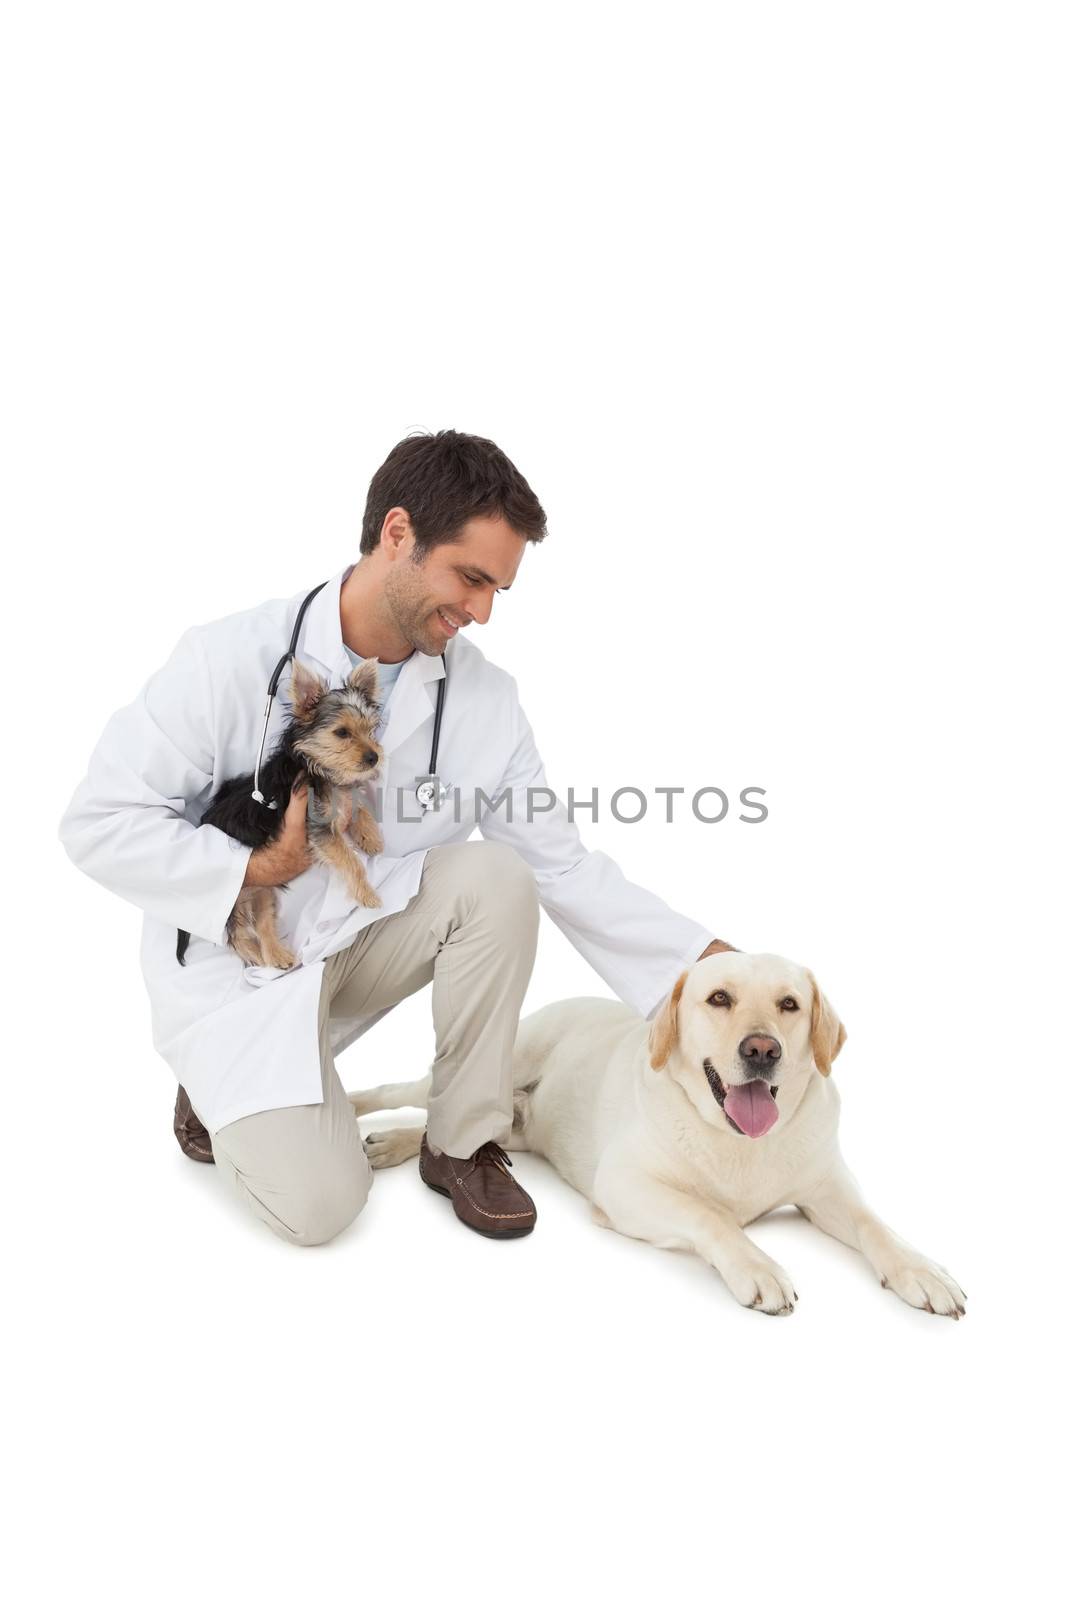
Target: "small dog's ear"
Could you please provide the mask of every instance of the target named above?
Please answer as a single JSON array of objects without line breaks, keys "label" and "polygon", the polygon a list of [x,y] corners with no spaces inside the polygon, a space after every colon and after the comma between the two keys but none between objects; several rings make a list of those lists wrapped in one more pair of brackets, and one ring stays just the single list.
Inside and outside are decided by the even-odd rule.
[{"label": "small dog's ear", "polygon": [[347,687],[359,691],[369,699],[376,702],[378,698],[378,658],[368,658],[361,663],[359,667],[354,669],[347,680]]},{"label": "small dog's ear", "polygon": [[328,691],[328,685],[298,659],[294,657],[292,664],[291,675],[288,691],[295,719],[305,722],[311,718],[318,704]]},{"label": "small dog's ear", "polygon": [[678,1011],[681,995],[688,975],[688,971],[683,971],[676,981],[670,996],[663,1004],[652,1023],[649,1041],[650,1065],[656,1070],[662,1069],[678,1042]]},{"label": "small dog's ear", "polygon": [[830,1076],[830,1065],[835,1060],[847,1038],[846,1030],[832,1006],[823,994],[812,972],[806,969],[812,988],[812,1010],[810,1030],[812,1052],[816,1066],[822,1075]]}]

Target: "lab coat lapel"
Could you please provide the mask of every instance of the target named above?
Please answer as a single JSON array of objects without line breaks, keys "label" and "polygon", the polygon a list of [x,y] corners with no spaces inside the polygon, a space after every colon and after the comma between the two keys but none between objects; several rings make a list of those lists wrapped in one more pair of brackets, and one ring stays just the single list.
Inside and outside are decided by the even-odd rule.
[{"label": "lab coat lapel", "polygon": [[336,687],[345,680],[352,669],[350,660],[344,648],[340,623],[340,587],[353,569],[351,564],[333,576],[308,607],[295,655],[302,661],[325,672],[332,687]]},{"label": "lab coat lapel", "polygon": [[416,652],[405,664],[393,689],[388,705],[388,716],[381,743],[387,757],[391,756],[434,711],[437,691],[434,684],[445,674],[443,657],[432,657]]}]

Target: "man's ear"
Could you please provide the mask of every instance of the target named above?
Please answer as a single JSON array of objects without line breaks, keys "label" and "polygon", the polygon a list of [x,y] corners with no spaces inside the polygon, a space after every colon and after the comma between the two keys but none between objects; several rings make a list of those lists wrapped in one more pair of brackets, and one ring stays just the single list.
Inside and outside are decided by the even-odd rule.
[{"label": "man's ear", "polygon": [[314,713],[316,706],[328,691],[328,685],[298,659],[293,657],[290,681],[287,692],[291,702],[294,717],[300,721],[308,721]]},{"label": "man's ear", "polygon": [[830,1065],[835,1060],[847,1038],[846,1030],[832,1006],[823,994],[812,972],[807,970],[812,989],[812,1009],[810,1029],[811,1046],[815,1064],[821,1074],[827,1077],[830,1073]]},{"label": "man's ear", "polygon": [[367,698],[376,703],[378,699],[378,658],[368,658],[352,671],[347,680],[347,687],[359,691]]},{"label": "man's ear", "polygon": [[689,972],[683,971],[676,981],[670,996],[663,1004],[652,1023],[649,1041],[650,1065],[656,1070],[662,1069],[678,1041],[678,1013],[680,998]]}]

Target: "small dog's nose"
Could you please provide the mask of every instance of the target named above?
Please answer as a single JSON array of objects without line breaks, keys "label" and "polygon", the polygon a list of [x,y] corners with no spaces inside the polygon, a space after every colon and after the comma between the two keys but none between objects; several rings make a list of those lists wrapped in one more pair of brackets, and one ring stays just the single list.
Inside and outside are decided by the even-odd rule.
[{"label": "small dog's nose", "polygon": [[379,758],[376,752],[367,750],[364,755],[364,764],[373,768],[377,763]]},{"label": "small dog's nose", "polygon": [[775,1038],[766,1035],[752,1034],[743,1039],[739,1047],[739,1055],[744,1065],[754,1073],[761,1074],[773,1071],[781,1058],[781,1045]]}]

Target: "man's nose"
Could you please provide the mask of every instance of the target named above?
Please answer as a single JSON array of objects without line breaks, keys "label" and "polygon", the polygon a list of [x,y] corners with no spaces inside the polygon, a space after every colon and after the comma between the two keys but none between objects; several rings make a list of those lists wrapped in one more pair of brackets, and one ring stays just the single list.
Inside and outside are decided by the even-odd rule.
[{"label": "man's nose", "polygon": [[750,1034],[743,1039],[739,1047],[739,1056],[749,1076],[766,1076],[773,1072],[781,1058],[781,1044],[770,1035]]},{"label": "man's nose", "polygon": [[465,605],[466,613],[479,623],[484,625],[490,618],[494,597],[492,593],[473,596]]}]

